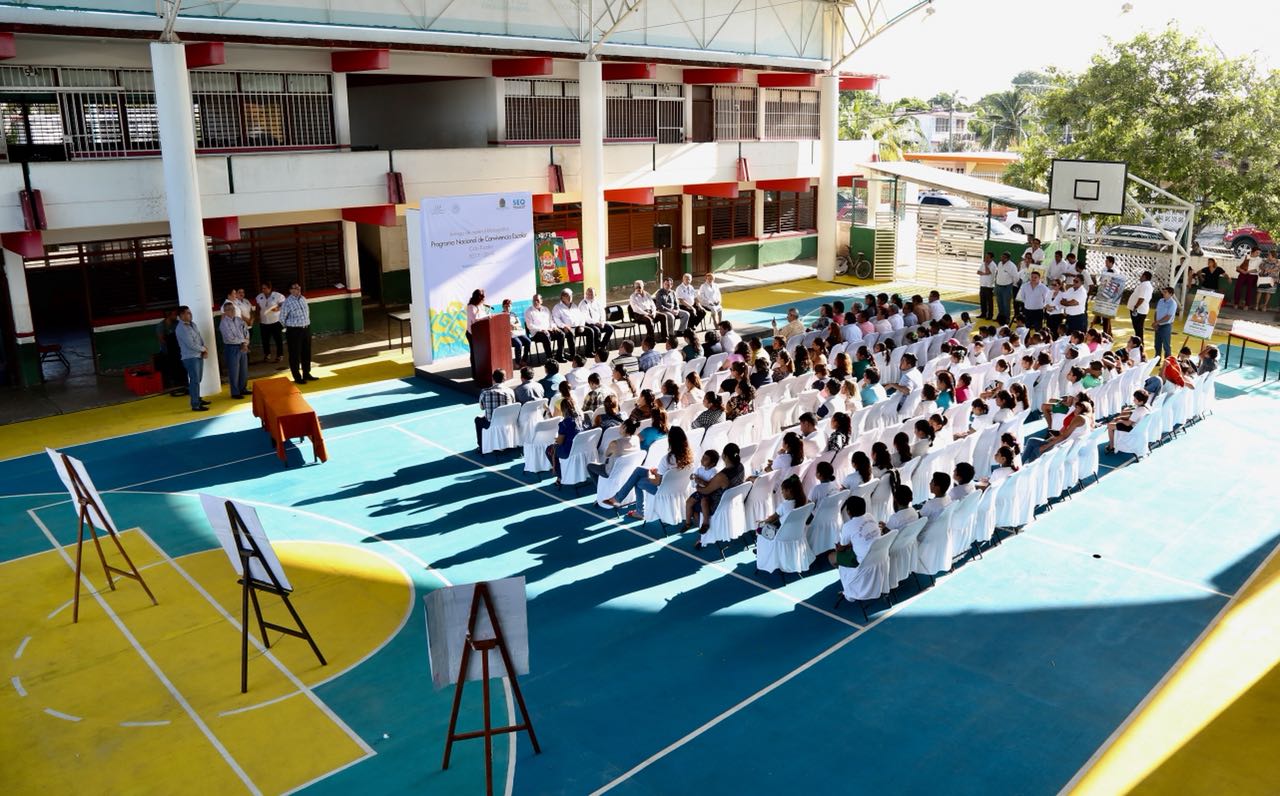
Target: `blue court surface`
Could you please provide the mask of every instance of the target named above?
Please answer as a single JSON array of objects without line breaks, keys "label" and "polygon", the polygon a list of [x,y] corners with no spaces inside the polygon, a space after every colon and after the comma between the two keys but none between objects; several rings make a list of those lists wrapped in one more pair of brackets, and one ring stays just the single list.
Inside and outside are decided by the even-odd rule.
[{"label": "blue court surface", "polygon": [[[371,550],[409,572],[415,594],[411,613],[384,645],[346,673],[315,687],[315,694],[374,750],[374,755],[308,785],[314,793],[477,793],[483,786],[480,741],[460,742],[449,772],[439,769],[452,691],[431,689],[421,595],[441,586],[522,574],[528,581],[532,673],[521,681],[543,750],[536,756],[524,736],[497,744],[497,781],[519,793],[742,793],[773,792],[1051,794],[1064,786],[1205,628],[1278,540],[1280,493],[1274,487],[1276,387],[1261,384],[1253,357],[1246,368],[1222,375],[1216,412],[1136,465],[1105,456],[1102,480],[1053,509],[1024,531],[920,591],[911,580],[873,608],[870,623],[850,604],[835,610],[837,575],[822,563],[799,581],[756,575],[753,555],[736,547],[724,563],[713,550],[695,551],[693,534],[662,536],[660,528],[617,519],[583,496],[523,473],[520,458],[480,456],[474,451],[473,400],[421,381],[391,381],[309,395],[326,429],[329,462],[313,466],[308,445],[290,450],[290,466],[283,469],[250,411],[76,447],[122,528],[140,526],[174,558],[217,547],[194,495],[203,491],[256,503],[272,538],[332,541]],[[66,545],[76,530],[46,456],[0,461],[0,562],[51,550],[28,508]],[[478,724],[479,684],[470,686],[463,721]],[[506,721],[508,706],[500,690],[494,720]]]}]

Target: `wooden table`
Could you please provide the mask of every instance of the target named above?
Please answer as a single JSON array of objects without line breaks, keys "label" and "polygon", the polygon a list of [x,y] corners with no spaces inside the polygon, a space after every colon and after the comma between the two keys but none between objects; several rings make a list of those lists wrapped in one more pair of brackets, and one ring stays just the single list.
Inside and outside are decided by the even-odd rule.
[{"label": "wooden table", "polygon": [[405,336],[404,325],[411,320],[411,314],[407,311],[397,311],[395,312],[388,312],[386,316],[387,320],[387,347],[389,351],[392,347],[391,334],[391,322],[393,319],[399,322],[400,353],[403,353],[405,345]]},{"label": "wooden table", "polygon": [[265,420],[267,403],[272,399],[281,395],[298,394],[297,386],[290,378],[277,377],[266,379],[259,379],[254,381],[252,387],[252,409],[254,416]]},{"label": "wooden table", "polygon": [[318,461],[327,461],[327,455],[318,418],[315,411],[298,391],[296,386],[287,378],[275,378],[253,382],[253,411],[262,421],[264,427],[275,444],[277,456],[287,463],[285,443],[288,439],[306,437],[311,440],[315,457]]},{"label": "wooden table", "polygon": [[1232,339],[1240,340],[1240,355],[1237,367],[1242,367],[1245,351],[1248,342],[1252,342],[1267,349],[1264,359],[1264,369],[1263,382],[1267,378],[1269,367],[1269,357],[1273,346],[1280,345],[1280,338],[1264,338],[1235,331],[1229,331],[1227,337],[1227,345],[1223,363],[1229,365],[1231,343]]}]

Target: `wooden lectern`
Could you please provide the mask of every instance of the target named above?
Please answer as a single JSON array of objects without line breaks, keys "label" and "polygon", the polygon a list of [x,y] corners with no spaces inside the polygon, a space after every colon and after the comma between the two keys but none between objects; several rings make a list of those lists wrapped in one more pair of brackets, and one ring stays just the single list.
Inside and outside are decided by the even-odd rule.
[{"label": "wooden lectern", "polygon": [[481,387],[492,386],[492,372],[497,369],[502,369],[510,378],[512,370],[511,320],[508,313],[499,313],[473,322],[472,338],[474,370],[472,374],[473,380]]}]

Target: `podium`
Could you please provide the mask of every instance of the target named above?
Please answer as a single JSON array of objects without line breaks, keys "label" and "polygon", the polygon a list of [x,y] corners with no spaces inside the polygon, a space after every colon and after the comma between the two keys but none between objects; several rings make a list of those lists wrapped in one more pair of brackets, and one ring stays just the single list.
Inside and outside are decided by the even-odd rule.
[{"label": "podium", "polygon": [[472,340],[474,369],[471,377],[479,386],[487,387],[492,385],[492,372],[497,369],[502,369],[508,376],[512,375],[511,321],[508,313],[499,313],[474,321],[472,328]]}]

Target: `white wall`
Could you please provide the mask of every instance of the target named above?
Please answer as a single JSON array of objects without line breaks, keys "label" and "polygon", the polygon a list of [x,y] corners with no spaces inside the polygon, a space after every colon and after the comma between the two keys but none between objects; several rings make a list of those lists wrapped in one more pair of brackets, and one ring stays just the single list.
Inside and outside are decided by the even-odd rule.
[{"label": "white wall", "polygon": [[348,92],[353,146],[375,145],[387,149],[485,147],[496,133],[495,106],[489,94],[492,78],[472,78],[455,80],[368,86],[358,86],[358,78],[349,78]]}]

